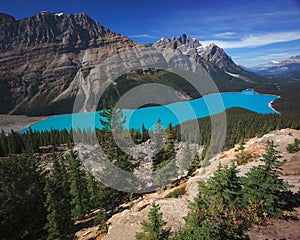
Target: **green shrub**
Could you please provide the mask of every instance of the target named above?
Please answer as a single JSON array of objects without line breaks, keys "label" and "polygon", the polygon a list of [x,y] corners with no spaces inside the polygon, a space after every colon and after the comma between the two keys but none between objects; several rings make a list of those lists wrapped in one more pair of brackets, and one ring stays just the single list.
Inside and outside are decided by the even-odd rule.
[{"label": "green shrub", "polygon": [[255,155],[248,152],[244,150],[243,150],[239,152],[235,155],[236,159],[235,159],[238,165],[242,165],[247,163],[250,162],[254,161],[256,157]]},{"label": "green shrub", "polygon": [[165,197],[166,198],[177,198],[185,194],[186,191],[184,187],[180,188],[175,189],[173,192],[168,193]]},{"label": "green shrub", "polygon": [[289,153],[291,153],[298,152],[300,150],[299,143],[300,145],[300,140],[296,138],[294,139],[294,143],[290,144],[288,144],[286,148]]}]

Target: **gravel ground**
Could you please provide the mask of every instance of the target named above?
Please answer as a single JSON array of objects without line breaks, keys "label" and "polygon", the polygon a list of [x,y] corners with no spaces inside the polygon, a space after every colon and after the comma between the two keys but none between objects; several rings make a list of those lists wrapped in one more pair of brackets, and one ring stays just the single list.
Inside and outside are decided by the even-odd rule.
[{"label": "gravel ground", "polygon": [[20,132],[21,131],[25,128],[28,127],[33,124],[44,119],[48,118],[50,116],[44,116],[30,117],[23,115],[0,115],[0,130],[3,129],[5,133],[7,133],[11,131],[12,129],[16,132]]}]

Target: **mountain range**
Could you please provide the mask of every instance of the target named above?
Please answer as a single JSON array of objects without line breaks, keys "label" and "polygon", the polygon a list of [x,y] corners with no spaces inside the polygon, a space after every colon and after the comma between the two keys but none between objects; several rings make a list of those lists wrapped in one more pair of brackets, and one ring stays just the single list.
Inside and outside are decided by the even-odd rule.
[{"label": "mountain range", "polygon": [[[198,40],[185,34],[171,39],[163,38],[153,44],[141,45],[126,37],[114,32],[95,21],[84,13],[72,14],[41,12],[33,16],[25,19],[17,20],[12,16],[0,12],[0,100],[2,104],[0,113],[35,115],[44,115],[66,113],[72,112],[75,96],[79,93],[85,103],[93,102],[102,94],[103,104],[96,107],[104,107],[111,100],[115,101],[131,88],[146,83],[166,83],[180,93],[180,100],[195,98],[212,91],[204,89],[200,95],[193,86],[177,75],[164,70],[154,68],[158,66],[169,66],[199,73],[199,81],[204,81],[208,76],[213,79],[220,91],[234,91],[257,86],[261,83],[268,82],[269,79],[246,70],[234,63],[224,50],[213,43],[204,47]],[[100,72],[104,63],[109,66],[110,72]],[[145,56],[141,62],[136,62],[136,56]],[[126,65],[130,71],[123,72],[119,69]],[[107,76],[105,80],[101,80],[100,74]],[[87,111],[93,108],[80,109]],[[165,105],[170,102],[160,102]],[[112,84],[113,79],[117,80]]]},{"label": "mountain range", "polygon": [[293,75],[298,81],[300,78],[300,55],[296,55],[298,56],[293,56],[287,59],[279,61],[273,61],[253,67],[247,69],[249,70],[265,76],[268,76],[274,78],[291,76],[289,77],[290,79]]}]

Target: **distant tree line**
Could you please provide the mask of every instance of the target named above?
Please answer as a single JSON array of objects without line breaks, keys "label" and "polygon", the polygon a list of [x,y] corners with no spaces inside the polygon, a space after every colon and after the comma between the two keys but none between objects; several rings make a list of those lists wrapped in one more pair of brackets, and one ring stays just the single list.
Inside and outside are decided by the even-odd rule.
[{"label": "distant tree line", "polygon": [[[230,148],[244,139],[262,135],[271,131],[285,128],[300,129],[300,116],[296,114],[259,114],[247,110],[236,108],[226,110],[227,123],[226,136],[224,148]],[[2,131],[0,134],[0,156],[6,156],[10,154],[26,153],[31,152],[41,152],[40,147],[52,145],[53,146],[57,146],[61,144],[73,144],[73,135],[83,142],[93,142],[91,130],[82,130],[78,129],[69,131],[65,130],[59,131],[55,130],[38,132],[30,130],[23,134],[20,134],[13,131],[7,135]],[[200,130],[200,142],[195,142],[194,137],[194,128],[190,121],[184,123],[179,126],[169,126],[169,131],[173,138],[178,141],[184,141],[193,142],[202,145],[207,146],[210,144],[211,132],[211,122],[209,117],[197,120]],[[131,129],[130,132],[132,138],[135,143],[142,143],[149,139],[149,131],[142,125],[141,129],[137,130]],[[105,129],[96,129],[98,140],[103,142],[104,140],[103,136],[109,137],[109,126]],[[183,139],[180,134],[180,129],[185,128],[186,139]],[[108,112],[103,114],[108,114]]]},{"label": "distant tree line", "polygon": [[[239,143],[245,139],[252,138],[256,136],[260,137],[269,132],[273,130],[277,130],[285,128],[300,129],[300,115],[296,114],[260,114],[243,109],[237,108],[227,109],[226,112],[227,124],[225,141],[224,148],[225,149],[233,147],[235,144]],[[178,140],[193,142],[194,130],[193,126],[192,121],[188,121],[179,126],[175,126],[174,130]],[[211,122],[210,117],[205,117],[207,118],[198,119],[198,123],[200,130],[200,143],[196,142],[201,145],[209,145],[211,138]],[[185,133],[187,139],[180,139],[180,128],[184,128],[186,130]]]}]

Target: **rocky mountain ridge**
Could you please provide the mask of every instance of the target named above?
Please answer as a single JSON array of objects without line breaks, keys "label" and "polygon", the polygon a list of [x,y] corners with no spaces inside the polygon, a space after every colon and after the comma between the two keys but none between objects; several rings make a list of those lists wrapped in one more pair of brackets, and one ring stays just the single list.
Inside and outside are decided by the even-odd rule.
[{"label": "rocky mountain ridge", "polygon": [[225,52],[223,49],[213,43],[209,44],[211,45],[204,46],[195,38],[191,38],[193,37],[183,34],[178,37],[174,37],[171,39],[166,38],[162,38],[153,44],[154,48],[162,50],[165,55],[167,52],[176,51],[188,57],[192,57],[199,63],[206,65],[208,71],[210,69],[208,64],[210,63],[219,68],[223,70],[230,71],[234,71],[238,69],[241,70],[232,60]]},{"label": "rocky mountain ridge", "polygon": [[[9,15],[0,13],[0,100],[3,104],[1,108],[0,113],[36,115],[43,115],[69,113],[73,111],[74,98],[79,94],[83,103],[91,106],[79,108],[82,112],[96,109],[93,103],[99,101],[98,97],[113,81],[131,70],[169,66],[197,73],[202,82],[197,84],[203,85],[209,78],[217,82],[221,87],[220,91],[241,89],[249,87],[248,82],[260,82],[261,78],[244,70],[236,65],[227,55],[224,50],[215,45],[203,46],[199,41],[184,34],[177,38],[169,39],[163,38],[148,48],[135,42],[127,37],[116,33],[104,27],[83,13],[72,14],[42,12],[31,17],[19,20]],[[183,100],[193,96],[183,92]],[[151,81],[151,74],[146,76]],[[233,88],[231,83],[237,84]],[[138,86],[141,82],[135,81]],[[208,90],[204,94],[210,93]]]},{"label": "rocky mountain ridge", "polygon": [[37,46],[46,43],[61,43],[59,50],[63,51],[74,50],[73,48],[78,49],[84,49],[90,47],[95,47],[100,46],[104,37],[111,35],[119,35],[97,23],[84,13],[74,14],[54,14],[46,12],[41,12],[36,15],[29,18],[18,20],[16,20],[11,16],[4,14],[0,14],[1,23],[0,27],[4,30],[0,34],[1,41],[0,50],[2,52],[6,52],[19,47],[25,48]]},{"label": "rocky mountain ridge", "polygon": [[[43,114],[43,108],[53,103],[53,99],[59,95],[72,82],[78,71],[83,70],[83,64],[86,51],[93,49],[99,61],[105,59],[108,55],[118,51],[138,45],[126,37],[113,32],[93,20],[84,13],[76,14],[56,14],[45,12],[41,12],[34,16],[26,19],[16,20],[11,16],[4,14],[0,14],[1,22],[0,27],[1,31],[0,36],[1,43],[0,48],[0,99],[4,104],[1,109],[1,113],[30,113]],[[79,89],[72,89],[76,92]]]}]

